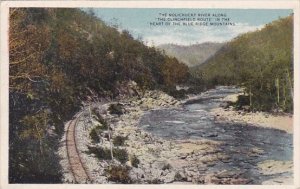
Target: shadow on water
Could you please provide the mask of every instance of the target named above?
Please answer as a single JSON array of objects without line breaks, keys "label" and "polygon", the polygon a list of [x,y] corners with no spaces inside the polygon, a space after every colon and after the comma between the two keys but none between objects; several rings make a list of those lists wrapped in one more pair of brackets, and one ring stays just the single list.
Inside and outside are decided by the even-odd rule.
[{"label": "shadow on water", "polygon": [[230,94],[240,92],[238,88],[224,87],[220,87],[214,90],[211,90],[203,94],[197,99],[187,102],[182,108],[174,109],[153,110],[145,114],[140,121],[140,127],[153,134],[160,137],[173,140],[188,139],[208,139],[222,142],[219,147],[221,152],[229,156],[229,160],[218,162],[215,166],[211,167],[211,171],[218,170],[231,170],[240,172],[243,177],[252,179],[254,184],[258,184],[265,180],[271,176],[262,176],[258,171],[256,164],[265,160],[291,161],[293,156],[293,136],[281,130],[251,126],[245,124],[227,123],[216,123],[213,116],[208,112],[212,109],[219,106],[221,102],[220,99]]}]

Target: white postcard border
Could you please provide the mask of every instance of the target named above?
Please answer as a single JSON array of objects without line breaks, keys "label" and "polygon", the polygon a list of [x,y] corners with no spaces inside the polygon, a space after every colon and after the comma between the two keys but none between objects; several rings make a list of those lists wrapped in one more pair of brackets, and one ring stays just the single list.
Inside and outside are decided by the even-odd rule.
[{"label": "white postcard border", "polygon": [[[0,77],[1,90],[0,97],[1,110],[0,113],[0,177],[0,188],[27,188],[27,187],[40,189],[45,188],[54,187],[58,189],[63,188],[75,188],[81,189],[82,187],[97,188],[110,188],[114,189],[121,188],[172,188],[176,189],[183,188],[209,188],[213,189],[226,188],[243,188],[247,189],[258,188],[264,189],[266,188],[275,189],[279,188],[290,189],[300,188],[300,122],[300,103],[299,99],[300,95],[300,63],[299,59],[300,45],[299,31],[300,27],[299,20],[300,17],[299,12],[300,4],[298,0],[280,1],[266,1],[262,0],[250,1],[245,1],[241,0],[239,1],[7,1],[1,2],[1,48]],[[74,7],[81,8],[85,7],[120,8],[194,8],[207,9],[211,8],[216,9],[294,9],[294,97],[294,161],[294,185],[268,185],[240,185],[236,186],[232,185],[138,185],[100,184],[84,185],[80,184],[76,185],[68,184],[45,184],[41,185],[37,184],[8,184],[8,121],[9,111],[8,78],[8,65],[9,60],[8,55],[8,13],[9,7]]]}]

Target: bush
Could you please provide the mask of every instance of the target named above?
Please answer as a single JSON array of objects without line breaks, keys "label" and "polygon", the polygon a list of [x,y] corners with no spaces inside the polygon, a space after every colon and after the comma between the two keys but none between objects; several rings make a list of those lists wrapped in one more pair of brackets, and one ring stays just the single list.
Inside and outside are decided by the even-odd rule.
[{"label": "bush", "polygon": [[176,172],[175,177],[174,176],[175,181],[187,181],[186,177],[182,176],[179,172]]},{"label": "bush", "polygon": [[91,114],[96,117],[98,118],[102,117],[100,113],[99,112],[98,110],[97,112],[97,108],[92,108],[91,110]]},{"label": "bush", "polygon": [[89,135],[92,140],[92,142],[96,143],[100,142],[99,136],[98,135],[97,130],[98,129],[94,128],[90,131],[90,134]]},{"label": "bush", "polygon": [[130,160],[132,165],[132,166],[137,168],[139,163],[140,163],[140,160],[134,155],[133,155]]},{"label": "bush", "polygon": [[198,94],[204,91],[205,91],[206,88],[203,86],[192,86],[185,92],[188,94]]},{"label": "bush", "polygon": [[113,138],[113,144],[116,146],[123,146],[125,142],[127,139],[127,137],[119,136],[115,136],[117,137]]},{"label": "bush", "polygon": [[239,94],[238,99],[235,104],[235,108],[239,110],[242,109],[243,106],[249,106],[250,104],[249,96],[244,95],[240,95]]},{"label": "bush", "polygon": [[128,184],[133,182],[132,181],[129,175],[130,168],[127,166],[117,165],[113,165],[106,169],[105,171],[107,175],[108,179],[108,180],[118,183]]},{"label": "bush", "polygon": [[125,149],[115,148],[113,150],[114,159],[115,158],[122,163],[126,163],[124,162],[128,161],[128,154],[126,150]]},{"label": "bush", "polygon": [[91,130],[89,135],[93,142],[96,143],[100,142],[100,139],[98,135],[99,134],[105,130],[107,130],[108,127],[107,124],[101,124],[103,125],[98,125]]},{"label": "bush", "polygon": [[182,99],[186,97],[186,93],[187,93],[184,89],[178,90],[177,91],[175,87],[162,87],[162,90],[169,95],[177,99]]},{"label": "bush", "polygon": [[109,149],[107,148],[98,147],[94,147],[88,146],[89,153],[91,153],[95,154],[98,159],[103,160],[110,160],[111,158],[111,154]]},{"label": "bush", "polygon": [[168,170],[172,168],[172,166],[168,163],[169,164],[165,164],[162,169],[163,170],[167,170],[168,168]]},{"label": "bush", "polygon": [[[98,159],[103,160],[111,160],[111,153],[109,148],[97,147],[88,146],[89,153],[91,153],[95,154]],[[113,150],[113,154],[114,158],[116,158],[119,162],[124,163],[127,161],[128,161],[128,154],[126,150],[124,149],[114,148]]]},{"label": "bush", "polygon": [[110,114],[122,115],[124,113],[123,109],[123,105],[119,103],[115,104],[111,104],[109,108],[108,107],[108,111],[110,112]]},{"label": "bush", "polygon": [[149,179],[148,184],[162,184],[163,183],[160,179],[156,178],[152,180],[150,180]]}]

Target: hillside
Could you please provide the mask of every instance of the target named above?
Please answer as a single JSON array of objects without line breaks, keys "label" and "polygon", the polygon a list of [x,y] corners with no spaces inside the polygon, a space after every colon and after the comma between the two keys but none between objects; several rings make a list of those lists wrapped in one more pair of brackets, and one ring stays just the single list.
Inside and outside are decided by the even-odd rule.
[{"label": "hillside", "polygon": [[249,105],[251,110],[280,111],[293,112],[293,16],[289,16],[272,22],[260,30],[243,34],[237,37],[228,43],[217,52],[216,55],[210,58],[203,64],[192,70],[193,75],[197,77],[207,84],[216,85],[228,85],[232,84],[239,85],[246,88],[248,95],[247,99],[244,103]]},{"label": "hillside", "polygon": [[114,99],[127,94],[121,93],[129,82],[135,83],[143,90],[151,89],[172,88],[179,83],[185,82],[189,76],[187,67],[176,59],[164,55],[154,48],[145,46],[142,42],[134,39],[128,31],[119,32],[117,28],[107,26],[103,21],[91,14],[75,9],[11,8],[10,13],[9,46],[10,59],[9,66],[10,73],[9,80],[10,112],[9,133],[10,137],[9,146],[9,182],[14,183],[39,183],[60,182],[61,172],[55,152],[57,148],[59,136],[64,132],[64,123],[68,120],[81,108],[83,103],[105,99]]},{"label": "hillside", "polygon": [[209,57],[213,56],[224,44],[223,43],[219,43],[205,42],[207,43],[195,44],[187,46],[172,44],[165,44],[158,46],[158,48],[164,51],[168,55],[176,58],[187,65],[187,66],[191,67],[199,65],[206,61]]}]

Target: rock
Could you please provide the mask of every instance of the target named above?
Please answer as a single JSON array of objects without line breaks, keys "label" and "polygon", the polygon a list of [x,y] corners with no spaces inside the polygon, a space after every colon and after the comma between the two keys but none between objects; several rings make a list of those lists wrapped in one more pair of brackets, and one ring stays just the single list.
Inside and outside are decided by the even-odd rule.
[{"label": "rock", "polygon": [[178,157],[181,159],[186,159],[188,155],[189,154],[181,153]]},{"label": "rock", "polygon": [[152,168],[158,169],[162,170],[166,165],[167,163],[163,161],[157,161],[152,164]]},{"label": "rock", "polygon": [[251,182],[251,180],[242,178],[238,178],[236,179],[231,179],[229,184],[238,185],[242,185],[247,184]]},{"label": "rock", "polygon": [[208,168],[206,167],[198,167],[198,171],[200,172],[204,172],[208,170]]},{"label": "rock", "polygon": [[216,178],[213,174],[209,174],[205,176],[204,179],[204,183],[207,184],[221,184],[221,181],[223,180]]},{"label": "rock", "polygon": [[185,173],[184,175],[184,172],[180,171],[178,172],[176,172],[174,176],[174,179],[177,181],[187,181],[187,177]]},{"label": "rock", "polygon": [[236,174],[237,176],[237,173],[233,171],[224,171],[219,173],[215,176],[218,178],[233,178]]},{"label": "rock", "polygon": [[258,163],[258,167],[260,170],[261,174],[268,175],[273,175],[281,173],[290,172],[292,172],[293,164],[293,162],[291,161],[281,161],[271,160],[268,160]]},{"label": "rock", "polygon": [[217,137],[219,135],[216,133],[210,133],[212,134],[208,134],[207,137]]},{"label": "rock", "polygon": [[169,173],[164,177],[164,180],[163,178],[164,183],[170,183],[174,181],[175,179],[175,174],[176,174],[174,171]]},{"label": "rock", "polygon": [[130,171],[129,175],[131,179],[132,178],[134,180],[138,180],[144,178],[144,176],[145,172],[140,168],[134,168]]}]

